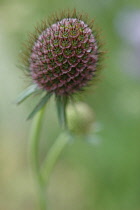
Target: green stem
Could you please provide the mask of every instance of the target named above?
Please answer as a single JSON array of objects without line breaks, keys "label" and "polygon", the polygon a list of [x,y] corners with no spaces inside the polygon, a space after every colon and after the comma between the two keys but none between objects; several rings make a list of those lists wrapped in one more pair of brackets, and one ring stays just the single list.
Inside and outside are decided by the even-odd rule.
[{"label": "green stem", "polygon": [[40,210],[46,210],[46,205],[45,190],[43,182],[39,168],[39,142],[41,130],[42,124],[42,119],[44,115],[44,112],[45,108],[42,108],[36,115],[33,120],[32,129],[31,127],[30,142],[30,159],[31,165],[35,178],[37,184],[39,197],[40,203]]},{"label": "green stem", "polygon": [[34,173],[35,178],[38,190],[40,205],[40,210],[46,210],[47,206],[46,205],[46,201],[45,192],[46,186],[48,183],[49,178],[52,171],[61,153],[70,139],[70,134],[69,136],[68,131],[66,131],[59,135],[59,137],[58,137],[49,151],[43,164],[42,163],[41,171],[39,165],[39,142],[42,124],[42,119],[44,115],[44,112],[45,108],[42,108],[36,115],[34,118],[31,131],[30,138],[30,158],[32,169]]},{"label": "green stem", "polygon": [[42,166],[41,171],[42,176],[45,187],[48,183],[49,178],[52,171],[61,153],[70,139],[70,135],[66,132],[63,132],[63,133],[58,136],[60,137],[58,137],[49,151],[47,156]]}]

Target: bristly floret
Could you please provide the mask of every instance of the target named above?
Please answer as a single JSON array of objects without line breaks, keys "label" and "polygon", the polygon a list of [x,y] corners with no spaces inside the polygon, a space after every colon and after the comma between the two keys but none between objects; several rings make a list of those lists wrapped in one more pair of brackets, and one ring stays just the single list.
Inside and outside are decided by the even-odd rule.
[{"label": "bristly floret", "polygon": [[20,57],[23,65],[21,69],[26,69],[29,77],[33,84],[29,87],[18,97],[17,102],[18,104],[25,100],[29,96],[39,92],[44,93],[45,91],[45,96],[43,97],[29,116],[28,119],[32,118],[35,114],[38,111],[44,106],[53,94],[55,94],[56,101],[58,112],[59,118],[65,125],[65,111],[68,100],[74,94],[84,89],[82,88],[88,87],[91,82],[94,83],[96,79],[98,73],[101,66],[100,61],[104,52],[99,49],[101,45],[97,31],[94,25],[94,21],[89,21],[88,16],[83,14],[79,14],[75,9],[72,11],[68,11],[62,12],[58,15],[56,14],[52,16],[47,20],[43,21],[36,29],[34,34],[30,34],[29,39],[25,44]]},{"label": "bristly floret", "polygon": [[29,69],[33,80],[37,83],[40,88],[49,92],[53,92],[57,95],[70,95],[75,92],[86,86],[88,82],[92,79],[96,71],[99,53],[97,41],[92,31],[88,25],[83,21],[77,18],[71,18],[65,18],[53,24],[49,27],[42,31],[35,41],[33,46],[31,52],[29,59]]}]

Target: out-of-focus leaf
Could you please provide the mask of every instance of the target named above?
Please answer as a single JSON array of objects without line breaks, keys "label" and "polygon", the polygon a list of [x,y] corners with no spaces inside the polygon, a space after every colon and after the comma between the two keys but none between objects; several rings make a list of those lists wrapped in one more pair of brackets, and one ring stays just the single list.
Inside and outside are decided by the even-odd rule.
[{"label": "out-of-focus leaf", "polygon": [[30,86],[26,89],[18,96],[16,100],[16,104],[20,104],[21,103],[27,98],[34,93],[39,90],[38,86],[35,84],[34,84]]},{"label": "out-of-focus leaf", "polygon": [[48,93],[42,98],[41,98],[40,102],[39,102],[30,114],[27,119],[28,120],[32,118],[33,118],[34,115],[42,108],[43,108],[48,101],[52,95],[52,93]]}]

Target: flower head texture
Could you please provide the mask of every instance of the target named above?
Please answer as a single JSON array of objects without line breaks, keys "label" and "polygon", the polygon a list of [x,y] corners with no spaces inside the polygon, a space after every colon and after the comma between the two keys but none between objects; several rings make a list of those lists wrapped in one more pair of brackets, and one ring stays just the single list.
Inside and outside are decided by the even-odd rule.
[{"label": "flower head texture", "polygon": [[37,29],[38,34],[33,35],[28,47],[27,46],[28,52],[23,52],[24,61],[26,61],[30,76],[32,77],[32,79],[40,88],[49,92],[53,92],[57,95],[70,95],[80,90],[87,85],[89,81],[91,81],[96,74],[98,61],[101,53],[99,49],[99,45],[96,36],[96,30],[94,33],[93,27],[94,29],[93,23],[88,24],[82,20],[82,15],[78,15],[75,10],[73,12],[69,12],[60,15],[61,17],[56,16],[49,22],[53,22],[48,24],[45,21],[43,26]]},{"label": "flower head texture", "polygon": [[[80,91],[85,87],[89,86],[91,81],[96,77],[99,70],[99,61],[103,53],[100,49],[100,43],[98,39],[97,32],[94,26],[94,21],[90,21],[86,15],[80,14],[75,10],[63,12],[59,15],[55,15],[51,17],[48,21],[42,21],[41,25],[37,27],[35,33],[30,35],[29,41],[25,45],[25,47],[21,54],[22,60],[24,67],[27,71],[32,81],[37,87],[37,88],[50,94],[55,94],[56,97],[64,97],[66,98]],[[32,93],[36,91],[28,91]]]},{"label": "flower head texture", "polygon": [[42,88],[60,95],[68,95],[78,90],[87,84],[88,81],[91,80],[94,75],[96,69],[96,65],[98,60],[98,49],[96,41],[92,33],[92,30],[82,21],[75,18],[66,18],[59,21],[48,28],[39,36],[33,47],[32,52],[30,59],[30,69],[33,80]]}]

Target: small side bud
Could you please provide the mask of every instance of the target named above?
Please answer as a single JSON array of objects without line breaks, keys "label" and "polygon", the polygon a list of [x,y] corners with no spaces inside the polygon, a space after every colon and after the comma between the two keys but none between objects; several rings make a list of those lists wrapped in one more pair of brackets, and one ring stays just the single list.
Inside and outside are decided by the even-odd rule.
[{"label": "small side bud", "polygon": [[86,104],[82,102],[80,102],[73,105],[68,105],[67,110],[67,121],[69,130],[73,133],[79,135],[83,135],[87,134],[90,130],[95,120],[95,116],[91,108]]}]

